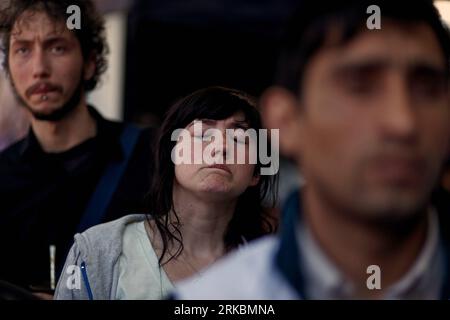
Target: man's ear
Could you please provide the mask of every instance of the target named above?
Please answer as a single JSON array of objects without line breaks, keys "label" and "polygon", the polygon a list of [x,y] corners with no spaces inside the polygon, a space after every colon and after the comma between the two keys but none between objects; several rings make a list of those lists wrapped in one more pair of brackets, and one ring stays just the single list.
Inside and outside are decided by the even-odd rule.
[{"label": "man's ear", "polygon": [[274,86],[266,90],[261,97],[260,101],[260,105],[262,116],[264,126],[268,129],[279,129],[280,139],[280,152],[284,155],[295,160],[299,154],[298,150],[301,139],[300,130],[298,101],[294,94],[284,88]]},{"label": "man's ear", "polygon": [[95,56],[92,52],[86,60],[84,64],[84,80],[86,81],[91,79],[94,75],[96,69]]}]

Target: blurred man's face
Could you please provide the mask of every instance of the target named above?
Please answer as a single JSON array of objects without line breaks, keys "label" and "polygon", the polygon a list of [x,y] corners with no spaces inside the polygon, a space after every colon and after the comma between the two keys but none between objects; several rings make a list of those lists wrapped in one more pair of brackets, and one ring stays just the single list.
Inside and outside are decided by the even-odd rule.
[{"label": "blurred man's face", "polygon": [[305,73],[299,119],[302,142],[300,149],[301,165],[308,185],[329,202],[343,211],[367,218],[399,218],[410,215],[425,206],[429,195],[437,179],[442,162],[446,154],[450,127],[448,91],[445,75],[444,57],[438,41],[431,28],[424,24],[417,24],[406,27],[391,23],[384,23],[381,30],[363,32],[344,45],[323,48],[312,58]]},{"label": "blurred man's face", "polygon": [[9,68],[11,79],[17,95],[21,101],[37,119],[53,119],[52,115],[65,115],[60,109],[67,109],[67,113],[80,102],[83,79],[89,79],[94,69],[92,62],[84,63],[80,45],[74,33],[68,30],[64,22],[51,19],[43,12],[38,12],[25,11],[16,22],[11,33],[9,57]]}]

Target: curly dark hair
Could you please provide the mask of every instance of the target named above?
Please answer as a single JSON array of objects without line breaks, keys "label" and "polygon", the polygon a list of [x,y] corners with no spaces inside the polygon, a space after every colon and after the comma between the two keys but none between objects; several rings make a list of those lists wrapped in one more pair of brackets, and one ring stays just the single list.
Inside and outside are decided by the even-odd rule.
[{"label": "curly dark hair", "polygon": [[84,59],[86,60],[93,54],[96,67],[94,74],[91,78],[84,83],[84,89],[87,91],[93,90],[99,81],[101,75],[106,71],[107,67],[106,55],[108,54],[109,50],[106,42],[104,20],[100,13],[98,12],[94,3],[90,0],[10,0],[4,9],[3,7],[0,14],[0,37],[2,44],[2,50],[4,54],[3,67],[9,75],[9,63],[8,59],[11,33],[16,23],[23,18],[22,14],[26,11],[32,13],[43,12],[56,22],[65,22],[70,15],[66,12],[68,7],[72,5],[78,6],[82,15],[81,19],[81,28],[73,30],[79,42]]},{"label": "curly dark hair", "polygon": [[[169,109],[159,130],[157,148],[154,156],[155,166],[151,189],[147,197],[148,213],[148,219],[153,219],[160,233],[163,243],[162,253],[159,259],[160,266],[178,256],[183,251],[183,237],[179,229],[180,222],[175,211],[172,195],[173,185],[175,177],[175,168],[171,158],[171,151],[176,143],[170,138],[175,129],[184,128],[195,119],[206,119],[223,120],[240,111],[244,113],[246,121],[250,127],[257,130],[262,128],[260,115],[256,107],[255,99],[242,91],[220,87],[209,87],[195,92],[181,99]],[[270,214],[270,209],[275,207],[277,191],[277,176],[261,175],[259,182],[256,186],[250,187],[238,198],[236,208],[223,239],[227,250],[231,250],[243,243],[273,232],[276,228],[276,223]],[[169,244],[175,244],[177,251],[173,254],[169,254],[169,258],[163,261]],[[254,170],[256,175],[262,165],[259,156]],[[173,220],[169,216],[170,211],[175,215]]]}]

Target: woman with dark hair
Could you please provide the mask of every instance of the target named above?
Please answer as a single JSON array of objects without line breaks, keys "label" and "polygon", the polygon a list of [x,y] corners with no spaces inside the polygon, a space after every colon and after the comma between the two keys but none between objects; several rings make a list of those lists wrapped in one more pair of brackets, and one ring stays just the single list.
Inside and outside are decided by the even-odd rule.
[{"label": "woman with dark hair", "polygon": [[[236,90],[219,87],[212,87],[197,91],[182,99],[169,110],[160,130],[155,158],[156,168],[152,185],[148,198],[148,215],[130,215],[115,221],[94,227],[81,234],[77,234],[56,290],[55,299],[161,299],[171,291],[175,282],[195,275],[201,277],[202,269],[212,264],[229,251],[274,230],[263,205],[268,202],[275,203],[274,175],[260,175],[261,164],[258,151],[264,141],[258,141],[258,134],[253,136],[244,134],[252,129],[256,132],[261,128],[261,121],[253,99],[245,93]],[[241,150],[245,150],[245,162],[237,160]],[[205,161],[206,149],[213,161]],[[175,135],[181,130],[184,135]],[[182,158],[189,161],[178,161]]]}]

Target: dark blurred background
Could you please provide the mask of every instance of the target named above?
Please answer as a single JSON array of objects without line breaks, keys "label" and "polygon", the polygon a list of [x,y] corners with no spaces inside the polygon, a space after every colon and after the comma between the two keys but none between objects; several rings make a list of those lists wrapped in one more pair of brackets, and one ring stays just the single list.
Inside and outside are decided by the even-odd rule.
[{"label": "dark blurred background", "polygon": [[98,5],[103,11],[128,10],[126,40],[126,66],[124,74],[123,119],[149,124],[158,123],[165,110],[178,98],[202,87],[213,85],[222,85],[244,90],[254,95],[259,95],[272,81],[275,66],[279,36],[285,21],[298,2],[294,0],[137,0],[133,1],[98,1]]}]

